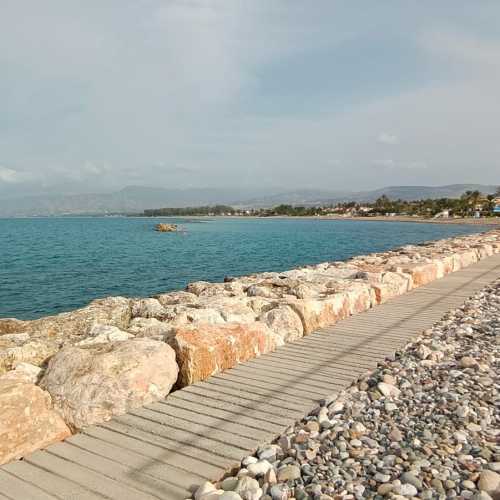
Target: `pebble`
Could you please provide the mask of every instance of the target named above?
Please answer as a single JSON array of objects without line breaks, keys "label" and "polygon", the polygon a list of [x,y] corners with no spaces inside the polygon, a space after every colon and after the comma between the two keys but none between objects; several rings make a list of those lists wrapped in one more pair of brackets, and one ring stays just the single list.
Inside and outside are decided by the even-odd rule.
[{"label": "pebble", "polygon": [[375,474],[374,479],[376,481],[379,483],[386,483],[390,481],[391,477],[391,476],[387,474],[383,474],[378,472],[378,473]]},{"label": "pebble", "polygon": [[254,477],[261,476],[265,475],[272,466],[270,463],[265,460],[261,461],[257,461],[259,462],[249,464],[247,468],[249,474]]},{"label": "pebble", "polygon": [[219,499],[220,500],[242,500],[241,496],[238,494],[234,492],[230,491],[227,491],[218,497]]},{"label": "pebble", "polygon": [[248,477],[241,477],[234,488],[234,492],[238,494],[244,500],[259,500],[262,495],[262,490],[258,481],[255,479]]},{"label": "pebble", "polygon": [[417,488],[411,484],[403,484],[398,488],[399,494],[405,497],[412,497],[417,496],[418,492]]},{"label": "pebble", "polygon": [[239,481],[240,480],[236,477],[229,477],[225,479],[221,483],[220,487],[225,491],[234,491]]},{"label": "pebble", "polygon": [[500,497],[500,474],[497,473],[491,470],[485,470],[481,472],[478,483],[478,489],[482,491],[487,493],[494,498]]},{"label": "pebble", "polygon": [[278,470],[277,479],[281,482],[292,481],[301,477],[301,469],[296,465],[288,465],[283,468]]},{"label": "pebble", "polygon": [[387,484],[381,484],[377,489],[377,493],[382,496],[386,496],[390,493],[391,493],[393,489],[393,485],[389,483],[390,484],[385,483]]},{"label": "pebble", "polygon": [[242,461],[240,470],[216,485],[200,487],[195,494],[195,500],[229,500],[328,500],[376,498],[407,499],[413,497],[427,499],[488,500],[500,498],[500,453],[493,443],[499,438],[498,423],[498,363],[500,348],[496,340],[500,327],[500,279],[467,300],[461,307],[450,312],[393,356],[380,363],[376,369],[361,376],[357,382],[337,395],[328,396],[303,420],[291,426],[273,444],[260,447],[256,457],[246,457]]},{"label": "pebble", "polygon": [[398,397],[401,391],[398,388],[391,384],[383,383],[385,382],[380,382],[377,386],[378,390],[382,393],[383,396],[388,397]]},{"label": "pebble", "polygon": [[422,481],[413,474],[409,472],[406,472],[402,474],[400,478],[403,484],[410,484],[412,485],[419,490],[423,489],[422,488]]}]

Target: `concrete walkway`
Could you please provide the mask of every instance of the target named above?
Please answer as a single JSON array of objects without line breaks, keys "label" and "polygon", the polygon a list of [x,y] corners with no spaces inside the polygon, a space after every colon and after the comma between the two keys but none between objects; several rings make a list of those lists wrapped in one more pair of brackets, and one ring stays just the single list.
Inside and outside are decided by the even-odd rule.
[{"label": "concrete walkway", "polygon": [[188,498],[191,489],[207,479],[216,480],[262,443],[269,442],[287,426],[308,413],[323,397],[334,394],[346,387],[354,380],[442,317],[445,312],[460,305],[473,293],[500,276],[500,254],[377,307],[282,347],[273,353],[242,364],[233,369],[171,394],[164,400],[133,411],[104,424],[90,427],[83,432],[24,459],[0,467],[0,499],[82,499],[107,498],[124,500],[160,498],[164,500]]}]

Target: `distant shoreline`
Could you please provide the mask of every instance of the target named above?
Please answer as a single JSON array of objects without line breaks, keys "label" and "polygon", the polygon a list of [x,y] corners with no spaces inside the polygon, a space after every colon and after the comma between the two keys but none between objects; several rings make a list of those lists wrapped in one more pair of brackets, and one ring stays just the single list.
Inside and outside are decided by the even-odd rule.
[{"label": "distant shoreline", "polygon": [[[464,224],[473,225],[500,226],[500,217],[482,218],[477,219],[472,217],[462,218],[448,218],[430,219],[421,217],[401,216],[377,216],[363,217],[341,216],[331,215],[309,216],[298,216],[278,215],[262,217],[256,216],[221,215],[217,216],[207,216],[201,215],[199,216],[190,216],[199,219],[235,219],[239,220],[252,219],[287,219],[320,220],[349,221],[366,221],[389,222],[407,222],[429,224]],[[161,217],[150,217],[153,218],[174,218],[181,219],[188,216],[165,216]]]},{"label": "distant shoreline", "polygon": [[124,214],[116,215],[96,214],[92,215],[86,214],[78,215],[57,215],[0,217],[1,220],[32,219],[54,219],[58,218],[71,219],[94,218],[119,218],[142,219],[164,219],[191,220],[196,219],[196,222],[207,222],[211,220],[222,219],[249,220],[282,219],[321,220],[342,221],[363,221],[386,222],[406,222],[426,224],[445,224],[491,226],[500,226],[500,217],[486,217],[477,219],[472,217],[460,218],[448,218],[430,219],[421,217],[403,216],[377,216],[361,217],[330,215],[306,216],[283,215],[259,216],[247,215],[243,216],[239,215],[212,215],[146,216],[135,214]]},{"label": "distant shoreline", "polygon": [[333,220],[343,220],[366,221],[399,222],[427,223],[436,224],[466,224],[477,225],[500,226],[500,217],[482,218],[447,218],[429,219],[420,217],[402,216],[382,216],[360,217],[350,217],[328,216],[321,216],[317,218]]}]

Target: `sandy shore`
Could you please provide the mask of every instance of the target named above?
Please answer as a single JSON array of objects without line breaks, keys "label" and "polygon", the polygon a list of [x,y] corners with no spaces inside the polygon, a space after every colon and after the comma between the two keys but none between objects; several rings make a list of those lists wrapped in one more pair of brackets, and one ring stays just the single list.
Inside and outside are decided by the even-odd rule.
[{"label": "sandy shore", "polygon": [[403,216],[384,216],[362,217],[351,217],[329,216],[321,216],[317,218],[333,220],[344,220],[367,221],[400,222],[426,223],[441,224],[467,224],[491,226],[500,226],[500,217],[490,218],[482,218],[478,219],[474,218],[459,218],[437,219],[431,219],[419,217]]},{"label": "sandy shore", "polygon": [[496,227],[500,225],[500,217],[482,218],[478,219],[470,217],[464,218],[432,219],[420,217],[402,216],[392,216],[350,217],[331,215],[309,216],[290,216],[282,215],[261,217],[257,216],[240,216],[236,215],[212,216],[201,215],[197,216],[174,216],[156,217],[154,218],[177,219],[205,219],[209,220],[222,219],[300,219],[323,220],[331,220],[366,221],[391,222],[405,222],[433,224],[466,224],[490,226]]}]

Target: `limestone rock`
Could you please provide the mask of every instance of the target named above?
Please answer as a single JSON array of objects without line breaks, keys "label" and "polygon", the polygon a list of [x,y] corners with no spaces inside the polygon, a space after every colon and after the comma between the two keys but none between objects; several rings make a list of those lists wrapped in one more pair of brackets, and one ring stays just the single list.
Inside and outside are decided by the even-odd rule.
[{"label": "limestone rock", "polygon": [[184,291],[175,291],[170,293],[162,294],[158,295],[154,297],[159,301],[162,306],[176,305],[181,304],[190,304],[198,302],[198,297],[193,293],[188,292]]},{"label": "limestone rock", "polygon": [[346,294],[334,294],[325,299],[297,299],[294,297],[286,300],[286,302],[299,316],[302,322],[304,330],[304,335],[309,334],[318,329],[328,325],[333,325],[339,320],[349,316],[349,307]]},{"label": "limestone rock", "polygon": [[76,343],[77,346],[93,345],[127,340],[133,337],[133,334],[124,331],[116,327],[108,325],[103,325],[97,324],[92,327],[88,337],[81,341]]},{"label": "limestone rock", "polygon": [[158,300],[154,298],[146,298],[144,299],[135,300],[132,305],[132,317],[135,318],[139,317],[146,318],[153,318],[162,319],[166,317],[166,310]]},{"label": "limestone rock", "polygon": [[416,264],[404,267],[403,271],[411,276],[413,281],[414,286],[417,287],[430,283],[438,278],[438,265],[434,262],[429,262],[431,263]]},{"label": "limestone rock", "polygon": [[285,305],[281,305],[262,314],[258,319],[263,322],[286,342],[292,341],[303,336],[304,331],[302,322],[298,314],[289,306]]},{"label": "limestone rock", "polygon": [[29,383],[36,384],[41,376],[42,370],[40,367],[27,363],[18,363],[14,370],[9,371],[0,377],[0,381],[4,381],[8,380]]},{"label": "limestone rock", "polygon": [[168,322],[163,322],[155,318],[134,318],[131,322],[128,331],[132,333],[137,338],[143,337],[163,341],[169,343],[172,336],[172,325]]},{"label": "limestone rock", "polygon": [[186,292],[193,294],[197,296],[210,296],[223,295],[225,291],[224,284],[218,283],[212,283],[203,281],[199,281],[188,284],[186,288]]},{"label": "limestone rock", "polygon": [[8,320],[0,320],[0,335],[4,333],[29,333],[30,337],[54,339],[59,338],[67,341],[74,337],[82,339],[86,337],[93,325],[98,324],[112,325],[122,329],[126,329],[130,320],[131,314],[130,300],[122,297],[107,297],[109,298],[95,300],[86,307],[69,312],[30,321]]},{"label": "limestone rock", "polygon": [[20,363],[27,363],[39,366],[43,365],[47,360],[59,350],[60,344],[52,340],[45,341],[39,340],[32,340],[20,346],[10,347],[0,351],[0,374],[13,369]]},{"label": "limestone rock", "polygon": [[174,352],[171,347],[163,343],[149,339],[136,339],[126,341],[86,347],[68,347],[63,349],[50,360],[47,371],[39,384],[51,394],[55,407],[72,428],[80,429],[86,426],[108,420],[114,415],[122,414],[133,408],[148,404],[165,396],[176,382],[178,371]]},{"label": "limestone rock", "polygon": [[154,230],[157,232],[175,232],[178,230],[178,226],[175,224],[164,223],[160,223],[155,225]]},{"label": "limestone rock", "polygon": [[210,307],[203,308],[195,307],[185,309],[185,313],[186,321],[177,321],[176,324],[189,323],[214,324],[223,324],[226,322],[220,311],[220,310]]},{"label": "limestone rock", "polygon": [[179,366],[179,385],[185,386],[207,378],[212,375],[232,367],[241,362],[272,351],[281,343],[281,339],[274,334],[267,326],[259,322],[246,325],[227,323],[221,325],[201,324],[177,328],[172,345],[176,353]]},{"label": "limestone rock", "polygon": [[212,309],[219,313],[224,322],[246,324],[255,322],[255,313],[252,308],[248,305],[248,298],[243,295],[239,297],[233,297],[219,296],[207,298],[208,297],[201,297],[197,307],[204,307]]},{"label": "limestone rock", "polygon": [[403,294],[409,291],[413,288],[413,280],[411,275],[402,273],[392,272],[384,272],[382,273],[365,273],[362,276],[366,278],[375,292],[377,304],[384,303],[392,298]]},{"label": "limestone rock", "polygon": [[22,457],[36,450],[47,446],[55,442],[62,440],[71,435],[70,431],[59,414],[52,409],[50,395],[34,384],[16,380],[9,380],[1,378],[0,385],[0,465]]}]

